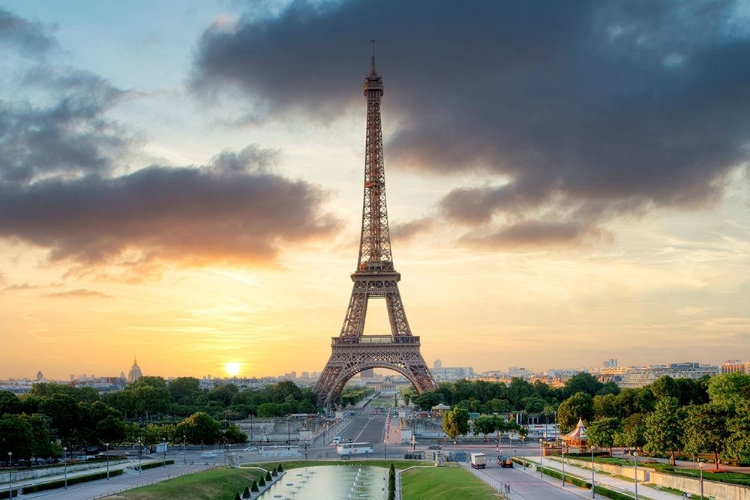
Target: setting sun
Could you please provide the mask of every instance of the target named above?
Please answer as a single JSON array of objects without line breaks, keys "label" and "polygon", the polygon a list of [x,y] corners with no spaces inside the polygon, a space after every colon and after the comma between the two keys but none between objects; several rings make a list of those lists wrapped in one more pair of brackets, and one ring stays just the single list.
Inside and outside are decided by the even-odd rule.
[{"label": "setting sun", "polygon": [[240,373],[241,366],[241,363],[235,362],[230,362],[225,364],[224,366],[226,373],[233,377],[236,376]]}]

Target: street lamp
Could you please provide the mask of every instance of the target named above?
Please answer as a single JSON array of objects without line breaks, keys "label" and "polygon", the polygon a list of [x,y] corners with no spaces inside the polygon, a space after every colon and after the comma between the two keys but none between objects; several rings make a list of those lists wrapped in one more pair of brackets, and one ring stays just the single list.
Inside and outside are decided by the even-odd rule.
[{"label": "street lamp", "polygon": [[543,477],[542,467],[543,461],[543,439],[541,438],[539,439],[540,449],[540,464],[539,468],[540,472],[540,477]]},{"label": "street lamp", "polygon": [[704,465],[702,461],[699,463],[700,471],[700,499],[702,500],[704,499],[703,478],[703,469]]},{"label": "street lamp", "polygon": [[63,447],[64,457],[64,488],[67,489],[67,447]]},{"label": "street lamp", "polygon": [[12,500],[12,453],[10,450],[8,453],[8,460],[9,482],[9,491],[8,498]]},{"label": "street lamp", "polygon": [[561,448],[562,466],[562,485],[564,488],[565,484],[565,473],[564,466],[565,464],[564,459],[565,445],[563,441],[563,444]]},{"label": "street lamp", "polygon": [[109,443],[105,443],[106,451],[106,464],[107,480],[111,479],[110,478],[109,467],[109,456],[108,449]]},{"label": "street lamp", "polygon": [[138,444],[138,455],[139,465],[138,467],[139,473],[142,473],[141,460],[142,457],[141,456],[142,451],[141,448],[141,438],[138,438],[137,442]]},{"label": "street lamp", "polygon": [[523,460],[522,464],[523,466],[523,470],[525,470],[525,442],[526,436],[522,436],[521,438],[522,442],[523,454]]},{"label": "street lamp", "polygon": [[592,479],[592,498],[595,498],[595,475],[594,458],[594,454],[595,448],[592,444],[591,449],[591,457]]},{"label": "street lamp", "polygon": [[186,464],[186,437],[184,433],[183,435],[183,462],[185,466]]},{"label": "street lamp", "polygon": [[497,436],[497,441],[496,452],[498,452],[499,454],[500,448],[501,434],[499,430],[498,429]]},{"label": "street lamp", "polygon": [[290,418],[288,415],[287,420],[288,435],[287,442],[287,449],[290,450]]},{"label": "street lamp", "polygon": [[634,469],[635,491],[635,500],[638,500],[638,487],[637,466],[637,462],[638,452],[634,450],[633,454],[634,458]]}]

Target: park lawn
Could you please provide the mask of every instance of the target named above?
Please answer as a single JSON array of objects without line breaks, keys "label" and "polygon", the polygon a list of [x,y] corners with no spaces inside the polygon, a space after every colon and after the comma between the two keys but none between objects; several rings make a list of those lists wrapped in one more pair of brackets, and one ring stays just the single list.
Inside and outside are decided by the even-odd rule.
[{"label": "park lawn", "polygon": [[218,498],[233,499],[236,493],[242,494],[246,486],[251,487],[254,480],[259,479],[261,472],[257,469],[233,469],[218,468],[179,477],[159,483],[138,488],[107,497],[108,500],[173,500],[177,498],[181,500],[214,500]]},{"label": "park lawn", "polygon": [[415,499],[428,498],[432,500],[454,500],[458,498],[464,498],[478,500],[502,498],[500,494],[484,483],[469,472],[457,466],[417,468],[405,472],[401,474],[402,490],[402,497],[406,499]]}]

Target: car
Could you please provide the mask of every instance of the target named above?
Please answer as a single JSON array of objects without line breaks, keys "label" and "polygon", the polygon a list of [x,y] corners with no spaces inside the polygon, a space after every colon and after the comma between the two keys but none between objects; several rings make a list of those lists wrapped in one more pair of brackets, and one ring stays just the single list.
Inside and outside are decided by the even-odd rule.
[{"label": "car", "polygon": [[442,449],[441,445],[431,445],[427,447],[429,448],[427,449],[432,450],[440,450]]},{"label": "car", "polygon": [[500,455],[497,459],[497,464],[501,466],[503,468],[513,468],[513,464],[512,460],[508,457],[500,457]]},{"label": "car", "polygon": [[257,451],[257,447],[253,446],[251,446],[243,449],[243,451]]},{"label": "car", "polygon": [[339,436],[335,436],[332,441],[334,445],[338,445],[341,441],[341,437]]},{"label": "car", "polygon": [[202,453],[201,454],[201,458],[207,459],[210,458],[217,458],[217,454],[213,452],[209,451],[207,451]]}]

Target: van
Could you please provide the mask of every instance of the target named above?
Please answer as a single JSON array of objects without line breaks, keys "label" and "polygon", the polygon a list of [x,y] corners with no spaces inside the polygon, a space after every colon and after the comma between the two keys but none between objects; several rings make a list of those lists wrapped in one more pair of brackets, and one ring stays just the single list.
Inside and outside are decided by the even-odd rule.
[{"label": "van", "polygon": [[335,436],[333,439],[333,444],[336,445],[340,444],[341,440],[341,437],[339,436]]}]

